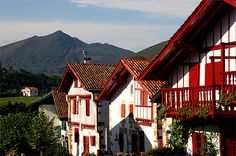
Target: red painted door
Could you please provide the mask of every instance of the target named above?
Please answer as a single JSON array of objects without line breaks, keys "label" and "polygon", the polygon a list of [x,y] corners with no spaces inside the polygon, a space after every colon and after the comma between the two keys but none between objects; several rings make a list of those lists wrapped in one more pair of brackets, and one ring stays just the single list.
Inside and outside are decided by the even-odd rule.
[{"label": "red painted door", "polygon": [[194,65],[190,65],[189,76],[189,87],[198,87],[199,85],[199,64],[192,64]]},{"label": "red painted door", "polygon": [[[214,84],[213,83],[213,78],[212,63],[208,63],[207,65],[206,63],[205,72],[205,84],[206,86]],[[222,73],[221,75],[222,69],[222,63],[220,62],[215,62],[214,65],[215,66],[214,70],[215,74],[214,73],[215,84],[222,84],[221,79],[222,81]]]},{"label": "red painted door", "polygon": [[88,136],[84,136],[84,151],[87,153],[89,153],[89,137]]}]

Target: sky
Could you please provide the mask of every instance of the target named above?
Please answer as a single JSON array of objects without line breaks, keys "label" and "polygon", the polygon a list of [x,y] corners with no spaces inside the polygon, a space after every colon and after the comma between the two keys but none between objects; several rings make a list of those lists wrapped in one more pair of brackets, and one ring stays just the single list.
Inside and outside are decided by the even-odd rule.
[{"label": "sky", "polygon": [[98,42],[103,43],[107,43],[136,52],[161,42],[169,39],[183,23],[201,1],[199,0],[0,0],[0,46],[1,46],[34,36],[44,36],[60,30],[69,35],[77,38],[87,43],[93,43]]}]

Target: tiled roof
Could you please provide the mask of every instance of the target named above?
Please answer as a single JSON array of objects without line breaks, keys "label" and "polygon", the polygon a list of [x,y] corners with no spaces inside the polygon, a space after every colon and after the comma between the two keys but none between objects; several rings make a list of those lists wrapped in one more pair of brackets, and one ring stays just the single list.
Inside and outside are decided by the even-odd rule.
[{"label": "tiled roof", "polygon": [[56,109],[58,114],[58,118],[67,118],[68,116],[68,106],[66,100],[66,94],[67,93],[63,92],[52,91],[52,94]]},{"label": "tiled roof", "polygon": [[137,78],[148,65],[150,62],[150,61],[145,59],[129,58],[124,58],[122,59],[121,60],[122,64],[127,68],[134,78]]},{"label": "tiled roof", "polygon": [[29,86],[27,86],[23,88],[28,88],[32,90],[38,90],[38,88]]},{"label": "tiled roof", "polygon": [[[127,58],[125,59],[121,59],[121,61],[123,64],[135,79],[137,79],[142,72],[143,72],[150,62],[149,60],[141,59]],[[165,81],[153,80],[138,80],[138,81],[141,85],[144,88],[148,91],[150,96],[153,97],[162,87],[165,83]]]},{"label": "tiled roof", "polygon": [[108,78],[112,73],[114,71],[115,67],[114,65],[96,64],[86,64],[70,63],[72,64],[68,64],[68,65],[77,78],[81,81],[82,85],[87,89],[102,89],[104,86]]},{"label": "tiled roof", "polygon": [[[99,95],[97,100],[110,99],[111,97],[116,91],[120,86],[121,83],[125,83],[125,80],[127,77],[127,75],[131,74],[147,92],[152,97],[158,92],[165,83],[164,81],[152,80],[139,80],[137,79],[142,72],[143,72],[150,62],[151,61],[145,60],[147,59],[129,58],[125,58],[121,59],[115,70],[111,75],[106,83],[106,84],[101,93]],[[122,79],[124,82],[121,82]]]}]

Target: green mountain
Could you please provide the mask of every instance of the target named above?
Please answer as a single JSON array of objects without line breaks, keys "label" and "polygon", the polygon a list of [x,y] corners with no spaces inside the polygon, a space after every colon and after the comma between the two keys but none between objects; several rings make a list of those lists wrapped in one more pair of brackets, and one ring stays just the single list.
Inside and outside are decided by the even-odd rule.
[{"label": "green mountain", "polygon": [[164,41],[162,42],[157,44],[142,50],[134,54],[132,57],[137,58],[145,58],[149,60],[152,60],[164,47],[168,42],[169,41]]},{"label": "green mountain", "polygon": [[42,73],[50,75],[55,75],[62,74],[65,68],[67,63],[72,62],[83,62],[84,57],[82,52],[83,50],[87,53],[88,57],[91,57],[93,63],[104,64],[113,64],[117,63],[121,57],[128,57],[134,54],[134,53],[128,50],[124,49],[105,43],[106,44],[96,43],[88,44],[76,38],[70,36],[66,34],[61,31],[57,31],[53,33],[46,36],[36,36],[10,44],[0,47],[0,59],[3,67],[7,68],[11,67],[14,69],[23,69],[31,72]]}]

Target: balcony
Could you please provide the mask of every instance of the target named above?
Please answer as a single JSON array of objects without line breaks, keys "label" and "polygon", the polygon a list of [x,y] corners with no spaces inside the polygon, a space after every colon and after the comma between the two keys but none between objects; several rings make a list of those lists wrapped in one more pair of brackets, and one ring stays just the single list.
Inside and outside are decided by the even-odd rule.
[{"label": "balcony", "polygon": [[136,106],[136,111],[137,109],[136,114],[136,120],[144,121],[149,122],[151,122],[153,119],[153,106],[137,105]]},{"label": "balcony", "polygon": [[209,115],[213,116],[219,114],[228,114],[235,115],[236,109],[236,71],[229,72],[224,72],[222,75],[222,82],[226,82],[221,85],[203,86],[195,87],[173,88],[168,88],[162,89],[162,100],[163,106],[169,108],[167,113],[171,116],[183,117],[190,118],[194,116],[198,116],[200,115],[204,116]]}]

